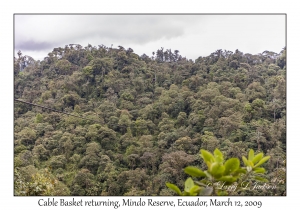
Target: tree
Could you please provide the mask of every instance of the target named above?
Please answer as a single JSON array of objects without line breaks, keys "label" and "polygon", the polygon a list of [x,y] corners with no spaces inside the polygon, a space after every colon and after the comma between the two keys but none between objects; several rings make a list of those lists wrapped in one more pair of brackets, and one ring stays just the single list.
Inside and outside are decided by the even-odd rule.
[{"label": "tree", "polygon": [[66,166],[67,161],[64,155],[60,155],[56,156],[53,156],[50,160],[49,165],[52,169],[65,168],[65,164]]},{"label": "tree", "polygon": [[67,75],[71,73],[71,69],[72,65],[68,60],[62,59],[64,60],[59,60],[55,65],[55,69],[57,73],[58,74]]},{"label": "tree", "polygon": [[113,64],[112,63],[111,59],[107,58],[98,58],[94,60],[93,59],[92,65],[94,78],[97,74],[101,73],[102,75],[102,79],[106,73],[110,70],[111,70]]},{"label": "tree", "polygon": [[194,147],[192,139],[190,137],[186,136],[187,137],[182,137],[175,141],[173,145],[172,146],[177,149],[173,149],[175,150],[182,150],[188,153],[189,155],[194,149]]},{"label": "tree", "polygon": [[281,55],[280,56],[277,60],[277,65],[280,66],[281,69],[285,68],[286,64],[286,48],[285,46],[281,52]]},{"label": "tree", "polygon": [[50,152],[46,149],[45,148],[42,144],[40,144],[36,146],[33,149],[33,155],[38,156],[36,157],[40,160],[48,160],[49,156],[50,156]]},{"label": "tree", "polygon": [[[90,173],[91,172],[87,169],[81,169],[76,175],[74,179],[72,184],[71,191],[72,195],[74,195],[81,196],[88,195],[88,192],[91,192],[92,187],[95,186],[94,179],[94,175]],[[93,195],[97,195],[97,192],[96,194]]]},{"label": "tree", "polygon": [[17,134],[18,137],[19,135],[20,142],[25,145],[28,146],[29,144],[33,144],[36,139],[36,132],[33,130],[27,127],[24,128],[24,129]]},{"label": "tree", "polygon": [[162,163],[159,167],[159,169],[161,172],[170,176],[169,180],[171,181],[172,180],[176,181],[178,183],[181,179],[182,181],[183,176],[181,172],[182,168],[192,163],[195,159],[196,158],[192,155],[189,155],[183,151],[175,151],[177,152],[172,152],[168,154],[163,155],[162,158]]},{"label": "tree", "polygon": [[90,172],[94,174],[97,172],[99,165],[100,158],[99,155],[100,150],[100,146],[99,144],[95,142],[90,142],[92,143],[87,144],[85,156],[80,160],[79,166],[87,168],[89,171]]},{"label": "tree", "polygon": [[257,82],[252,82],[254,83],[249,84],[246,90],[245,89],[247,96],[248,100],[251,102],[256,99],[264,99],[264,98],[266,94],[265,88],[261,86],[261,84]]}]

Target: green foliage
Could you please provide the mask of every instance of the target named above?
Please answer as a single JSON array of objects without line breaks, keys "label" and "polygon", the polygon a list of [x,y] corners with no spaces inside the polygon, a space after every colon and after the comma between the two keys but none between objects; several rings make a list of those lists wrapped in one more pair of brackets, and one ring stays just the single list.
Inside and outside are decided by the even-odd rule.
[{"label": "green foliage", "polygon": [[201,170],[196,167],[190,166],[189,166],[185,168],[184,171],[185,173],[191,175],[193,177],[206,177],[206,174]]},{"label": "green foliage", "polygon": [[[160,49],[149,56],[135,54],[131,48],[127,49],[121,46],[114,48],[102,45],[96,46],[89,45],[85,47],[73,44],[55,48],[42,61],[34,61],[20,72],[20,61],[28,58],[21,55],[14,61],[14,98],[58,110],[57,112],[14,101],[14,167],[18,169],[22,181],[19,188],[29,188],[26,184],[32,182],[32,174],[41,173],[46,177],[57,180],[51,195],[102,195],[109,196],[132,195],[172,195],[164,183],[176,183],[181,194],[198,195],[285,195],[286,187],[285,169],[286,147],[286,48],[277,54],[269,51],[254,55],[237,51],[217,50],[208,56],[200,57],[194,61],[181,56],[178,50]],[[256,180],[267,180],[280,180],[276,190],[238,190],[231,193],[208,184],[214,182],[226,182],[230,187],[245,180],[252,186]],[[41,172],[45,167],[49,167],[49,177]],[[45,178],[36,176],[40,183]],[[70,113],[75,116],[66,115],[58,112]],[[195,155],[199,150],[201,157]],[[192,177],[185,183],[187,176]],[[74,116],[84,117],[90,120],[79,118]]]},{"label": "green foliage", "polygon": [[64,60],[59,60],[55,65],[56,71],[60,74],[70,74],[72,64],[67,60],[62,59]]},{"label": "green foliage", "polygon": [[43,119],[43,115],[39,113],[36,115],[35,123],[42,123]]},{"label": "green foliage", "polygon": [[264,158],[264,154],[262,152],[257,154],[257,155],[254,156],[254,151],[251,149],[249,152],[248,159],[245,159],[247,158],[243,156],[243,161],[245,165],[246,166],[248,171],[254,170],[258,168],[257,167],[261,165],[266,162],[266,161],[270,159],[270,156],[265,156]]},{"label": "green foliage", "polygon": [[92,74],[93,72],[93,67],[91,66],[87,66],[83,68],[83,73],[88,76]]},{"label": "green foliage", "polygon": [[166,183],[166,186],[174,191],[179,195],[183,195],[182,194],[179,188],[175,185],[170,183]]},{"label": "green foliage", "polygon": [[25,180],[24,177],[20,171],[16,167],[15,172],[14,181],[15,195],[22,196],[50,196],[55,194],[56,186],[58,184],[58,180],[54,179],[48,170],[46,169],[40,172],[36,173],[32,175],[30,180],[28,181]]},{"label": "green foliage", "polygon": [[[268,181],[268,180],[255,174],[263,174],[267,171],[263,168],[259,168],[262,164],[269,160],[270,156],[263,157],[264,155],[263,153],[259,153],[254,156],[254,150],[250,149],[248,155],[248,159],[244,156],[242,157],[245,167],[240,167],[240,160],[237,158],[230,158],[224,162],[223,154],[219,149],[215,149],[213,154],[206,150],[202,149],[200,151],[200,157],[202,157],[207,166],[207,170],[203,171],[197,167],[189,166],[184,169],[185,173],[194,177],[202,177],[201,181],[193,181],[193,179],[189,177],[185,182],[184,192],[182,193],[179,188],[175,185],[170,183],[166,183],[166,186],[170,189],[174,191],[179,195],[222,195],[230,193],[224,188],[220,190],[217,186],[221,183],[229,186],[234,185],[239,186],[240,190],[242,189],[241,183],[242,184],[246,177],[248,181],[255,180],[264,182]],[[229,187],[226,188],[230,189]]]}]

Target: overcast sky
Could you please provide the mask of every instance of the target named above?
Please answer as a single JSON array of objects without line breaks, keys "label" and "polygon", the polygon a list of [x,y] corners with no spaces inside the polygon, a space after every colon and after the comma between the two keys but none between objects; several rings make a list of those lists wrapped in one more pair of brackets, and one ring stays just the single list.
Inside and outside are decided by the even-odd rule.
[{"label": "overcast sky", "polygon": [[201,56],[207,56],[218,49],[224,49],[233,51],[238,49],[244,53],[256,54],[267,50],[279,53],[285,45],[285,15],[15,15],[15,52],[21,50],[24,55],[29,55],[36,59],[43,59],[51,51],[56,47],[63,47],[68,44],[79,44],[84,47],[89,44],[96,46],[103,44],[109,47],[113,44],[113,47],[122,46],[125,48],[132,48],[134,52],[140,55],[144,53],[151,57],[152,52],[163,47],[166,49],[179,50],[181,55],[193,60]]}]

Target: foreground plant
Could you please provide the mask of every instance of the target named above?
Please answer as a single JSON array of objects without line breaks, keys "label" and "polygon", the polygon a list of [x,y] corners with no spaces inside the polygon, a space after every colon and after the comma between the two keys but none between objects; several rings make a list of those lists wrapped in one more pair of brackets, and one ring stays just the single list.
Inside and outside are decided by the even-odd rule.
[{"label": "foreground plant", "polygon": [[244,168],[240,166],[240,160],[237,158],[231,158],[225,161],[221,150],[215,149],[213,154],[206,150],[202,149],[200,151],[200,157],[202,157],[207,166],[207,170],[204,171],[198,168],[193,166],[189,166],[184,169],[185,173],[195,178],[200,178],[200,180],[193,180],[190,176],[185,182],[185,187],[183,192],[175,185],[171,183],[166,183],[167,187],[174,191],[179,195],[187,196],[204,195],[228,195],[233,189],[237,190],[249,185],[249,181],[254,180],[258,181],[267,182],[268,180],[258,175],[266,173],[266,170],[262,167],[260,167],[262,164],[269,160],[270,156],[264,156],[262,152],[255,155],[254,150],[251,149],[248,154],[248,159],[243,156],[242,159],[244,164]]},{"label": "foreground plant", "polygon": [[15,169],[14,180],[14,192],[16,196],[52,196],[55,192],[55,187],[57,186],[58,182],[57,180],[52,177],[50,172],[46,169],[40,172],[38,172],[32,175],[30,181],[26,181],[23,176],[18,169],[18,168]]}]

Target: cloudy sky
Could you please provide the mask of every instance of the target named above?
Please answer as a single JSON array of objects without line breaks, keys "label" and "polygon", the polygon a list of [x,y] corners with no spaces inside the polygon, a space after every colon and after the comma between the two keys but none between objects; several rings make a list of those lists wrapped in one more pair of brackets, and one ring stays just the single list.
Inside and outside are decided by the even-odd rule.
[{"label": "cloudy sky", "polygon": [[122,46],[125,48],[132,48],[134,52],[140,55],[144,53],[150,56],[152,52],[163,47],[166,49],[179,50],[181,55],[193,60],[201,56],[206,56],[218,49],[224,49],[233,51],[237,49],[245,53],[257,54],[267,50],[279,53],[285,45],[285,15],[15,15],[14,21],[15,33],[15,52],[21,50],[23,54],[32,56],[35,59],[43,59],[51,51],[56,47],[63,47],[68,44],[81,44],[84,48],[88,44],[95,46],[103,44],[110,47],[113,43],[113,47]]}]

